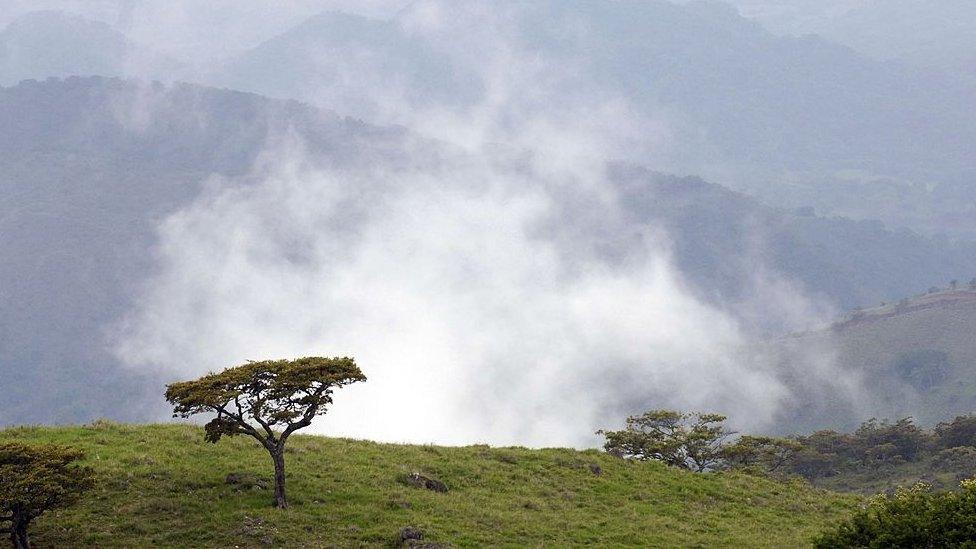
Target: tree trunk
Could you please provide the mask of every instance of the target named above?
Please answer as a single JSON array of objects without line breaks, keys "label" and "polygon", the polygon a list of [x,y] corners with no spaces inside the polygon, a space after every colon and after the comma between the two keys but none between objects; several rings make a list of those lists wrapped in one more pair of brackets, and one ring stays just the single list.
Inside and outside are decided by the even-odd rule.
[{"label": "tree trunk", "polygon": [[274,479],[275,506],[282,509],[288,507],[286,498],[285,483],[284,449],[281,447],[271,452],[274,463],[275,472]]},{"label": "tree trunk", "polygon": [[27,530],[29,522],[21,518],[15,518],[10,527],[10,538],[12,545],[15,549],[30,549],[31,547]]}]

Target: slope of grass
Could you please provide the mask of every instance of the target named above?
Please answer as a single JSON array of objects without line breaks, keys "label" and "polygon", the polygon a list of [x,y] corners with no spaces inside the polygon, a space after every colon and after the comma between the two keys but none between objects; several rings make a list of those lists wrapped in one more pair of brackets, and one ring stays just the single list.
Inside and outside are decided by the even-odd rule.
[{"label": "slope of grass", "polygon": [[[401,528],[414,525],[425,532],[427,540],[459,547],[584,545],[666,547],[794,547],[807,545],[812,536],[851,510],[858,500],[795,483],[785,484],[740,474],[693,474],[668,468],[658,463],[632,463],[592,450],[411,446],[309,436],[293,436],[287,456],[291,509],[272,509],[270,489],[227,484],[224,477],[233,471],[270,478],[270,457],[249,438],[225,439],[215,446],[202,441],[202,428],[186,425],[129,425],[100,422],[86,427],[22,427],[0,431],[0,440],[69,444],[87,450],[86,462],[96,469],[100,484],[78,507],[44,515],[33,528],[34,541],[41,547],[96,546],[245,547],[267,545],[297,547],[392,546]],[[446,494],[410,487],[398,479],[414,471],[442,480],[451,488]]]}]

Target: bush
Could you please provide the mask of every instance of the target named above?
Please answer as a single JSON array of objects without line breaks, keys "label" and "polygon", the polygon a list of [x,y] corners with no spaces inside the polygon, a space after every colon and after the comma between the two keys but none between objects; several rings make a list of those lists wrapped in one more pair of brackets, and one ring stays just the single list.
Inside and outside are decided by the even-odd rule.
[{"label": "bush", "polygon": [[13,547],[26,549],[31,546],[28,533],[29,527],[33,520],[48,511],[70,506],[79,500],[82,494],[94,484],[94,475],[91,469],[76,463],[83,458],[83,452],[69,447],[57,445],[33,445],[12,442],[0,444],[0,523],[4,524],[3,533],[8,534]]},{"label": "bush", "polygon": [[826,533],[815,541],[815,547],[822,548],[952,547],[976,547],[976,480],[962,481],[961,490],[949,492],[934,492],[926,484],[919,484],[910,489],[901,489],[891,496],[878,496],[831,532]]}]

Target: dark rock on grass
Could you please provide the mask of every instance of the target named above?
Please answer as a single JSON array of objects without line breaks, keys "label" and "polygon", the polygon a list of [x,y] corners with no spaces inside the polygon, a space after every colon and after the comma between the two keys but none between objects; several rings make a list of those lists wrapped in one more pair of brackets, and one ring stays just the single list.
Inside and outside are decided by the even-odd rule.
[{"label": "dark rock on grass", "polygon": [[401,529],[399,533],[399,540],[401,544],[406,544],[410,542],[423,540],[423,532],[418,528],[408,526]]},{"label": "dark rock on grass", "polygon": [[427,477],[418,473],[414,472],[402,478],[401,481],[410,486],[417,488],[421,488],[437,492],[444,493],[448,492],[448,488],[446,484],[438,480]]},{"label": "dark rock on grass", "polygon": [[228,473],[225,479],[225,483],[234,486],[237,491],[252,489],[263,490],[270,488],[270,482],[264,477],[251,473],[238,472]]},{"label": "dark rock on grass", "polygon": [[598,465],[594,463],[590,463],[588,466],[591,473],[592,473],[597,476],[602,475],[602,468]]},{"label": "dark rock on grass", "polygon": [[450,545],[433,542],[424,541],[424,534],[419,528],[408,526],[400,530],[398,538],[399,546],[408,547],[415,549],[447,549]]}]

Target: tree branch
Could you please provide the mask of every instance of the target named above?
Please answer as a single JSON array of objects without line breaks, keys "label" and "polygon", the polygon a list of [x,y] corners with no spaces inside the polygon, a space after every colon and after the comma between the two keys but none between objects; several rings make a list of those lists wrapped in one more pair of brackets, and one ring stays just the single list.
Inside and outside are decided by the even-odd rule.
[{"label": "tree branch", "polygon": [[321,404],[318,400],[329,388],[327,385],[322,385],[309,395],[315,399],[315,404],[310,405],[304,412],[301,420],[294,423],[290,423],[283,433],[280,439],[280,443],[283,444],[290,434],[299,429],[310,425]]},{"label": "tree branch", "polygon": [[[255,399],[255,400],[251,407],[251,414],[264,430],[269,440],[274,440],[274,433],[269,423],[266,422],[260,415],[260,411],[263,401],[259,399]],[[235,403],[240,414],[243,415],[242,409],[239,401],[239,397],[235,395]]]},{"label": "tree branch", "polygon": [[264,437],[239,414],[235,414],[225,409],[224,405],[218,407],[217,411],[226,415],[235,421],[242,429],[246,433],[258,440],[263,446],[268,447],[269,445],[269,440]]}]

